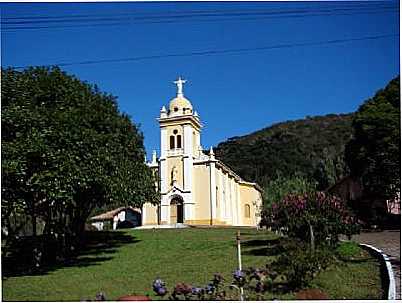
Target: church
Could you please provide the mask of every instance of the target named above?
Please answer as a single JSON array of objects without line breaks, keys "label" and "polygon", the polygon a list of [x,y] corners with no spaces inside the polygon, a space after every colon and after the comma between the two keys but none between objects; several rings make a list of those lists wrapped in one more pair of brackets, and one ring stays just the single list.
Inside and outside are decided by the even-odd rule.
[{"label": "church", "polygon": [[173,83],[177,84],[177,96],[170,101],[167,109],[163,105],[158,119],[160,130],[160,157],[153,151],[152,160],[146,164],[155,172],[159,180],[158,186],[161,194],[160,205],[144,204],[141,211],[142,225],[178,226],[183,225],[256,226],[260,222],[259,213],[262,203],[261,188],[255,183],[245,181],[222,162],[216,159],[212,147],[208,154],[204,152],[201,143],[201,136],[202,124],[199,116],[188,99],[183,95],[183,86],[186,81],[180,78]]}]

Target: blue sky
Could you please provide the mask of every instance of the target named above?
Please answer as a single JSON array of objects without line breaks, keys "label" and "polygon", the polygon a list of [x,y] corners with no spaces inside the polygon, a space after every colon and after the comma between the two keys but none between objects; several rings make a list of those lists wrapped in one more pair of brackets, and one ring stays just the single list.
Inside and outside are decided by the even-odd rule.
[{"label": "blue sky", "polygon": [[[204,125],[202,143],[205,149],[233,136],[243,135],[282,121],[332,113],[348,113],[356,110],[358,106],[399,73],[399,2],[370,2],[192,2],[67,3],[1,3],[2,31],[1,42],[2,66],[49,65],[59,63],[78,63],[91,60],[97,61],[162,55],[162,58],[91,64],[71,64],[62,69],[90,83],[96,84],[104,91],[117,96],[120,110],[129,114],[134,122],[140,124],[145,137],[145,144],[148,154],[159,147],[159,128],[156,120],[162,105],[168,105],[169,100],[175,96],[176,88],[172,82],[180,75],[188,80],[183,92],[199,113]],[[261,48],[260,49],[216,54],[166,57],[165,55],[212,51]],[[357,39],[333,44],[327,41]],[[46,28],[22,29],[40,26]]]}]

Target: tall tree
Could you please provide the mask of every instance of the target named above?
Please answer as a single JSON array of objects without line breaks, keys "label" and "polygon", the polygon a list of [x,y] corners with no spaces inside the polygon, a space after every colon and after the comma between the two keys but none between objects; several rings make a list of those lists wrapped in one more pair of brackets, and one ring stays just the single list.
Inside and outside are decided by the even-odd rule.
[{"label": "tall tree", "polygon": [[353,175],[361,177],[365,193],[373,198],[380,199],[394,199],[400,190],[400,145],[401,141],[400,136],[400,77],[394,79],[383,89],[377,92],[374,97],[366,101],[361,105],[356,114],[353,121],[354,137],[348,144],[345,151],[347,162]]},{"label": "tall tree", "polygon": [[145,202],[158,202],[152,173],[144,163],[143,136],[136,125],[132,123],[127,115],[119,113],[115,97],[101,92],[97,87],[87,84],[55,67],[51,69],[41,68],[31,68],[21,72],[10,69],[2,70],[2,219],[7,225],[7,230],[11,236],[21,218],[31,218],[33,232],[35,235],[37,218],[41,218],[45,223],[45,234],[55,234],[65,239],[77,239],[82,234],[87,217],[95,207],[112,207],[124,205],[131,205],[139,207]]}]

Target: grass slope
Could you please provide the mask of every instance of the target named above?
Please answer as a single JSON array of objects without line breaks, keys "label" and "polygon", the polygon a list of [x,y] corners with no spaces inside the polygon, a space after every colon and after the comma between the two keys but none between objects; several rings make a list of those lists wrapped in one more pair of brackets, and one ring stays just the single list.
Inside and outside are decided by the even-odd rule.
[{"label": "grass slope", "polygon": [[[79,257],[76,262],[67,266],[51,268],[45,273],[41,275],[3,277],[3,301],[75,301],[85,299],[94,299],[96,292],[103,291],[106,295],[108,300],[115,300],[121,296],[129,294],[153,294],[151,285],[156,276],[166,280],[169,289],[178,282],[188,282],[194,285],[205,286],[215,272],[221,272],[227,279],[231,279],[232,273],[237,266],[237,258],[235,242],[236,228],[191,228],[193,229],[147,230],[132,230],[121,232],[92,233],[98,238]],[[267,257],[267,240],[276,239],[275,235],[267,231],[257,231],[253,229],[242,229],[242,258],[244,267],[255,266],[262,266],[273,260],[274,256]],[[356,273],[362,279],[348,279],[348,294],[353,292],[361,284],[355,284],[379,275],[379,269],[374,264],[366,269],[356,264],[357,268],[351,267],[347,269]],[[331,294],[335,298],[342,298],[338,292],[329,290],[337,286],[326,278],[320,280],[324,290]],[[379,291],[380,283],[371,286],[374,290],[370,295],[373,299],[377,298],[374,293]],[[353,277],[350,273],[344,273],[340,271],[341,278],[335,281],[342,284],[343,275]],[[351,296],[358,298],[365,298],[369,295],[365,294]],[[293,294],[278,297],[284,299],[291,299]]]}]

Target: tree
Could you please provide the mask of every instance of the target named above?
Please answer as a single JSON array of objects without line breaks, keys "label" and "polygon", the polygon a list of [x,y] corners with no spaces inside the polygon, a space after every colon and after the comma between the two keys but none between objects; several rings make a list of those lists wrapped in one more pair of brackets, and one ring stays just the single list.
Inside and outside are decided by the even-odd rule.
[{"label": "tree", "polygon": [[317,244],[321,246],[329,245],[334,246],[338,241],[338,235],[342,234],[350,236],[355,233],[358,233],[359,229],[355,219],[342,200],[335,196],[332,196],[323,192],[311,192],[303,194],[290,194],[283,198],[283,200],[277,203],[273,203],[267,210],[266,215],[266,220],[269,226],[274,230],[280,231],[290,237],[295,238],[310,244],[310,248],[314,251]]},{"label": "tree", "polygon": [[264,207],[268,207],[274,203],[277,203],[283,200],[287,195],[292,194],[300,194],[309,193],[315,191],[315,184],[300,174],[296,174],[291,177],[287,177],[283,176],[280,172],[277,172],[277,177],[269,182],[268,183],[264,190]]},{"label": "tree", "polygon": [[368,100],[361,105],[356,114],[353,121],[354,137],[347,145],[345,153],[347,162],[353,175],[361,178],[363,185],[365,194],[375,199],[381,199],[383,200],[396,198],[400,189],[400,81],[399,76],[388,83],[387,87],[377,92],[374,97]]},{"label": "tree", "polygon": [[151,172],[144,162],[143,136],[136,125],[132,123],[127,115],[119,113],[115,97],[101,92],[96,86],[92,86],[77,79],[55,67],[51,69],[43,68],[31,68],[21,72],[10,69],[2,70],[2,218],[10,238],[18,232],[18,220],[29,217],[32,224],[32,234],[36,235],[36,223],[38,218],[44,221],[44,235],[55,235],[61,242],[61,247],[68,250],[76,244],[74,239],[80,239],[88,216],[95,207],[103,207],[110,208],[123,205],[141,207],[144,202],[157,202],[157,196]]}]

